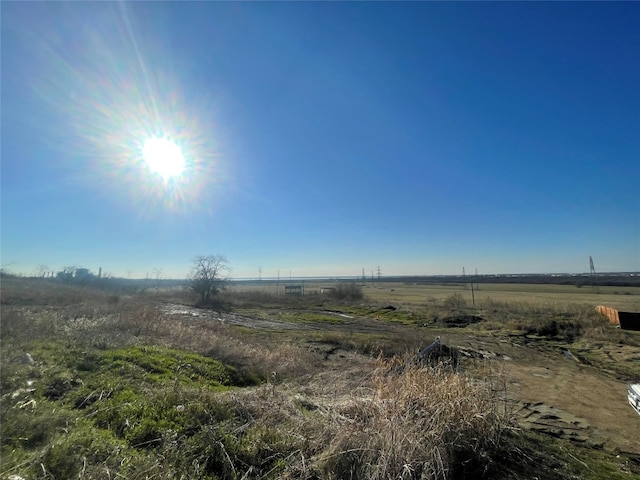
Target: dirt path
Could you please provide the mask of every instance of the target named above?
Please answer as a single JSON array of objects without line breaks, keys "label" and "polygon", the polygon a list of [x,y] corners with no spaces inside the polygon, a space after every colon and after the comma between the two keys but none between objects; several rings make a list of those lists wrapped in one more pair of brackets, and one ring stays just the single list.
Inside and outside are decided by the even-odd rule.
[{"label": "dirt path", "polygon": [[481,347],[485,351],[492,352],[496,355],[491,359],[496,369],[503,371],[508,380],[506,393],[515,401],[524,425],[557,436],[571,439],[588,444],[640,455],[640,418],[627,403],[626,383],[610,376],[593,367],[582,364],[565,350],[531,346],[519,346],[506,338],[462,336],[457,340],[462,347],[476,348]]},{"label": "dirt path", "polygon": [[[544,355],[534,355],[531,362],[517,362],[505,368],[510,381],[510,387],[513,391],[513,396],[523,401],[535,403],[540,402],[557,409],[557,415],[562,422],[569,417],[564,412],[578,418],[588,431],[584,433],[589,437],[587,441],[634,454],[640,454],[640,418],[627,403],[626,384],[610,377],[591,367],[579,364],[574,360],[563,358],[550,358]],[[571,420],[565,423],[573,424]]]}]

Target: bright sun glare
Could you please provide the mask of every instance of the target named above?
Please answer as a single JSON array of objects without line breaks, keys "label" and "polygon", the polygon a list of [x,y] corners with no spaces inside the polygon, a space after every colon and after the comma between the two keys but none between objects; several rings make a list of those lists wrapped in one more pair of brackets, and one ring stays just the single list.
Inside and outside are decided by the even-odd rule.
[{"label": "bright sun glare", "polygon": [[179,176],[183,171],[185,166],[184,157],[180,148],[175,142],[165,138],[151,138],[144,143],[143,150],[143,157],[150,170],[162,176],[164,180],[169,180],[170,178]]}]

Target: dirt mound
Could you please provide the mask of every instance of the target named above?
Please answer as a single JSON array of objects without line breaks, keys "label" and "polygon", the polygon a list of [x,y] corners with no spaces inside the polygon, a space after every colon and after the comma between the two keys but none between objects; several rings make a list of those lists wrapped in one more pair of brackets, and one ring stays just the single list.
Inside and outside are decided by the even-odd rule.
[{"label": "dirt mound", "polygon": [[468,315],[460,314],[444,318],[440,320],[445,326],[450,327],[458,327],[463,328],[475,323],[482,322],[483,318],[473,315]]}]

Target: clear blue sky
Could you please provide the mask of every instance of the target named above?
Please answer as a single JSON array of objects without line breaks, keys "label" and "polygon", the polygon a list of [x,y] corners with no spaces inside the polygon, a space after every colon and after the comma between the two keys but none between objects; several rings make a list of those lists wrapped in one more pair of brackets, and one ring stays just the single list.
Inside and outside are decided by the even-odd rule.
[{"label": "clear blue sky", "polygon": [[[31,274],[41,263],[56,271],[71,264],[122,276],[143,276],[159,268],[167,278],[185,276],[195,254],[225,254],[235,277],[276,276],[358,275],[380,269],[382,275],[423,274],[491,273],[588,272],[591,255],[598,271],[640,271],[640,2],[568,3],[287,2],[153,2],[115,3],[2,2],[2,160],[2,265],[6,270]],[[187,170],[168,182],[148,170],[140,154],[146,138],[169,137],[183,150]]]}]

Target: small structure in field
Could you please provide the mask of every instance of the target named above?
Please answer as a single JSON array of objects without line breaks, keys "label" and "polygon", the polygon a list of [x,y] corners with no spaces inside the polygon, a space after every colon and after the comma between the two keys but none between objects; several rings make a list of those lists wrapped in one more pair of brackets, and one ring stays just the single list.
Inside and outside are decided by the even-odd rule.
[{"label": "small structure in field", "polygon": [[597,306],[595,311],[607,318],[612,325],[619,326],[623,329],[630,330],[640,331],[640,312],[625,312],[606,306]]},{"label": "small structure in field", "polygon": [[302,295],[303,293],[303,286],[301,285],[289,285],[285,286],[285,294],[290,295]]}]

